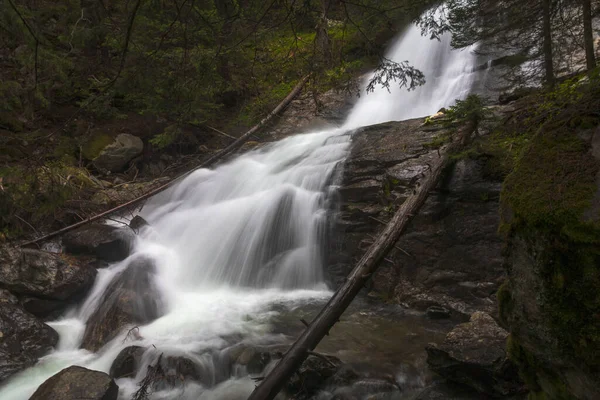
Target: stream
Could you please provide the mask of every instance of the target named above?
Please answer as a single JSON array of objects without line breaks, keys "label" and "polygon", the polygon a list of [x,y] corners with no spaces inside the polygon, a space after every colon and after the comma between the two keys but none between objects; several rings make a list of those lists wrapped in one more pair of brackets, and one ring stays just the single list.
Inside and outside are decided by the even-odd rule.
[{"label": "stream", "polygon": [[[343,172],[344,159],[349,154],[353,130],[367,125],[428,115],[468,94],[473,81],[475,57],[470,50],[451,51],[449,35],[438,42],[421,36],[419,27],[412,26],[399,36],[389,50],[388,58],[397,61],[407,60],[426,75],[427,84],[411,92],[393,87],[390,94],[385,88],[360,97],[343,126],[295,135],[246,153],[212,170],[197,170],[177,185],[149,200],[139,214],[150,224],[137,235],[132,255],[125,260],[100,270],[92,291],[84,301],[57,320],[47,323],[59,333],[60,341],[55,351],[41,359],[38,364],[14,376],[0,391],[0,400],[26,400],[42,382],[65,367],[75,365],[107,372],[118,353],[133,344],[147,348],[138,375],[117,379],[121,399],[130,399],[145,375],[148,365],[155,363],[160,353],[171,355],[184,355],[203,368],[203,382],[155,391],[151,399],[245,399],[256,385],[244,368],[225,367],[224,357],[240,346],[286,346],[304,327],[299,319],[309,320],[333,293],[325,279],[324,251],[330,231],[335,188]],[[428,378],[423,371],[425,344],[442,339],[451,326],[449,322],[433,321],[395,306],[360,298],[356,301],[316,350],[336,356],[345,362],[384,371],[404,386],[422,386]],[[81,348],[85,327],[102,302],[107,301],[106,290],[122,271],[151,264],[151,299],[139,298],[140,308],[150,299],[159,311],[159,317],[139,328],[134,344],[130,332],[123,332],[95,353]]]}]

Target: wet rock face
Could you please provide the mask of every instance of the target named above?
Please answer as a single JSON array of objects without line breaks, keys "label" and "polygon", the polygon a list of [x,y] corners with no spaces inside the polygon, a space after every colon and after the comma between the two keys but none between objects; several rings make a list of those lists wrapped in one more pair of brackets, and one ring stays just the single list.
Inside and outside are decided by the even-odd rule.
[{"label": "wet rock face", "polygon": [[66,252],[74,254],[81,254],[93,256],[105,261],[112,262],[121,261],[130,255],[130,244],[133,239],[133,232],[131,229],[101,224],[89,224],[74,231],[66,233],[63,237],[63,245]]},{"label": "wet rock face", "polygon": [[82,347],[95,352],[117,335],[126,325],[131,327],[151,322],[160,316],[162,312],[162,305],[159,294],[154,282],[155,268],[153,261],[147,258],[140,257],[131,261],[124,271],[117,275],[107,288],[99,304],[99,308],[89,318],[83,338]]},{"label": "wet rock face", "polygon": [[140,365],[141,359],[146,349],[140,346],[131,346],[122,350],[117,356],[110,367],[109,374],[113,378],[117,379],[125,377],[133,377],[137,371]]},{"label": "wet rock face", "polygon": [[71,400],[75,399],[98,400],[117,400],[119,389],[114,380],[106,374],[102,372],[90,370],[79,366],[72,366],[61,371],[44,382],[36,391],[29,400]]},{"label": "wet rock face", "polygon": [[54,330],[25,311],[19,306],[18,299],[7,291],[0,289],[0,382],[19,371],[35,364],[38,358],[46,354],[58,342],[58,334]]},{"label": "wet rock face", "polygon": [[[497,233],[499,223],[498,204],[501,182],[487,177],[486,159],[465,159],[456,161],[430,196],[373,278],[369,287],[371,295],[424,311],[431,306],[442,306],[453,313],[468,314],[479,310],[496,313],[495,294],[505,275],[502,265],[502,240]],[[330,250],[329,273],[332,282],[339,285],[398,208],[420,183],[431,166],[438,158],[438,152],[433,143],[445,133],[444,129],[435,126],[423,126],[421,119],[407,121],[386,123],[365,128],[354,135],[351,154],[347,160],[339,192],[341,199],[340,211],[336,226],[337,233]]]},{"label": "wet rock face", "polygon": [[45,317],[54,311],[62,309],[72,301],[77,299],[84,295],[92,287],[97,272],[95,268],[85,261],[62,255],[31,249],[22,249],[0,248],[0,286],[8,289],[15,294],[20,296],[25,309],[38,316]]},{"label": "wet rock face", "polygon": [[434,345],[427,348],[427,362],[430,368],[449,381],[465,385],[481,393],[497,397],[511,395],[524,392],[524,385],[518,375],[517,367],[507,358],[506,343],[508,333],[498,325],[492,317],[482,312],[475,312],[468,323],[460,324],[449,333],[442,344],[438,346]]}]

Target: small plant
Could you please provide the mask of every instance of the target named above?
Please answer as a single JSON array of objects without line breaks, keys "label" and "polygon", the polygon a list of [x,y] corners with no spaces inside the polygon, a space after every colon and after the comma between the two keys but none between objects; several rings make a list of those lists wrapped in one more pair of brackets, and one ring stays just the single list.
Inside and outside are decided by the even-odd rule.
[{"label": "small plant", "polygon": [[490,111],[486,108],[485,101],[483,98],[475,94],[471,94],[464,100],[456,100],[456,104],[450,107],[446,112],[446,114],[450,123],[458,123],[460,124],[471,123],[477,128],[481,122],[490,115]]},{"label": "small plant", "polygon": [[180,135],[181,131],[178,125],[174,124],[169,126],[161,133],[156,135],[148,141],[154,146],[155,146],[159,149],[163,149],[169,146],[175,142]]}]

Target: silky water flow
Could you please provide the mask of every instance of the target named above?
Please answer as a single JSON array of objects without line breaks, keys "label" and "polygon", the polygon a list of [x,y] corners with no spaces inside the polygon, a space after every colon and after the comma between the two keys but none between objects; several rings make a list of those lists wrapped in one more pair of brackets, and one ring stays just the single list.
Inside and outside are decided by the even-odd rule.
[{"label": "silky water flow", "polygon": [[[398,62],[407,60],[426,75],[427,84],[410,92],[392,86],[391,93],[381,88],[370,94],[363,93],[341,127],[296,135],[239,156],[213,170],[198,170],[170,189],[152,198],[143,208],[141,214],[150,224],[137,235],[132,255],[124,261],[99,270],[95,285],[85,301],[59,319],[48,323],[61,335],[57,348],[34,366],[16,375],[0,389],[0,400],[25,400],[49,377],[72,364],[107,372],[121,349],[134,344],[147,348],[137,375],[118,379],[120,398],[129,400],[159,354],[187,357],[202,369],[200,382],[180,387],[166,387],[153,393],[151,399],[245,399],[255,386],[243,367],[232,368],[226,360],[231,349],[244,343],[259,344],[282,343],[282,335],[271,333],[270,322],[274,315],[310,302],[323,302],[333,294],[324,282],[322,247],[328,231],[328,213],[336,181],[349,150],[352,131],[360,127],[388,121],[426,116],[468,94],[472,84],[476,57],[468,50],[451,50],[448,34],[437,41],[421,36],[418,26],[411,26],[399,37],[389,51],[387,57]],[[135,332],[138,340],[131,342],[124,331],[94,354],[80,348],[86,324],[100,306],[111,300],[106,290],[116,278],[123,279],[126,273],[139,287],[139,308],[149,307],[153,318]]]}]

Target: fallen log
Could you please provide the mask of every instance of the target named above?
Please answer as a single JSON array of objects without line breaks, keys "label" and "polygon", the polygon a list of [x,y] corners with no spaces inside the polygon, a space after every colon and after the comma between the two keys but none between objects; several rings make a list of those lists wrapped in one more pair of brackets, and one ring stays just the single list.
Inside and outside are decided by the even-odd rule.
[{"label": "fallen log", "polygon": [[379,263],[385,259],[387,253],[391,250],[414,215],[416,215],[427,198],[430,191],[435,188],[450,160],[450,154],[464,145],[475,129],[474,125],[470,124],[458,131],[457,137],[445,150],[440,156],[436,164],[431,168],[430,173],[416,190],[414,194],[405,200],[393,217],[356,265],[344,283],[335,293],[324,307],[298,338],[275,367],[269,372],[251,394],[248,400],[273,400],[298,367],[299,368],[310,352],[314,350],[318,344],[340,318],[349,305],[378,267]]},{"label": "fallen log", "polygon": [[261,128],[268,123],[271,119],[285,108],[300,92],[310,77],[310,74],[302,78],[300,81],[284,99],[277,105],[277,107],[257,124],[225,148],[217,153],[207,158],[200,164],[191,170],[180,175],[165,184],[142,195],[130,201],[74,224],[21,244],[21,247],[29,246],[55,237],[95,221],[105,218],[114,213],[132,206],[157,194],[165,190],[192,173],[198,169],[210,167],[234,151],[238,149]]}]

